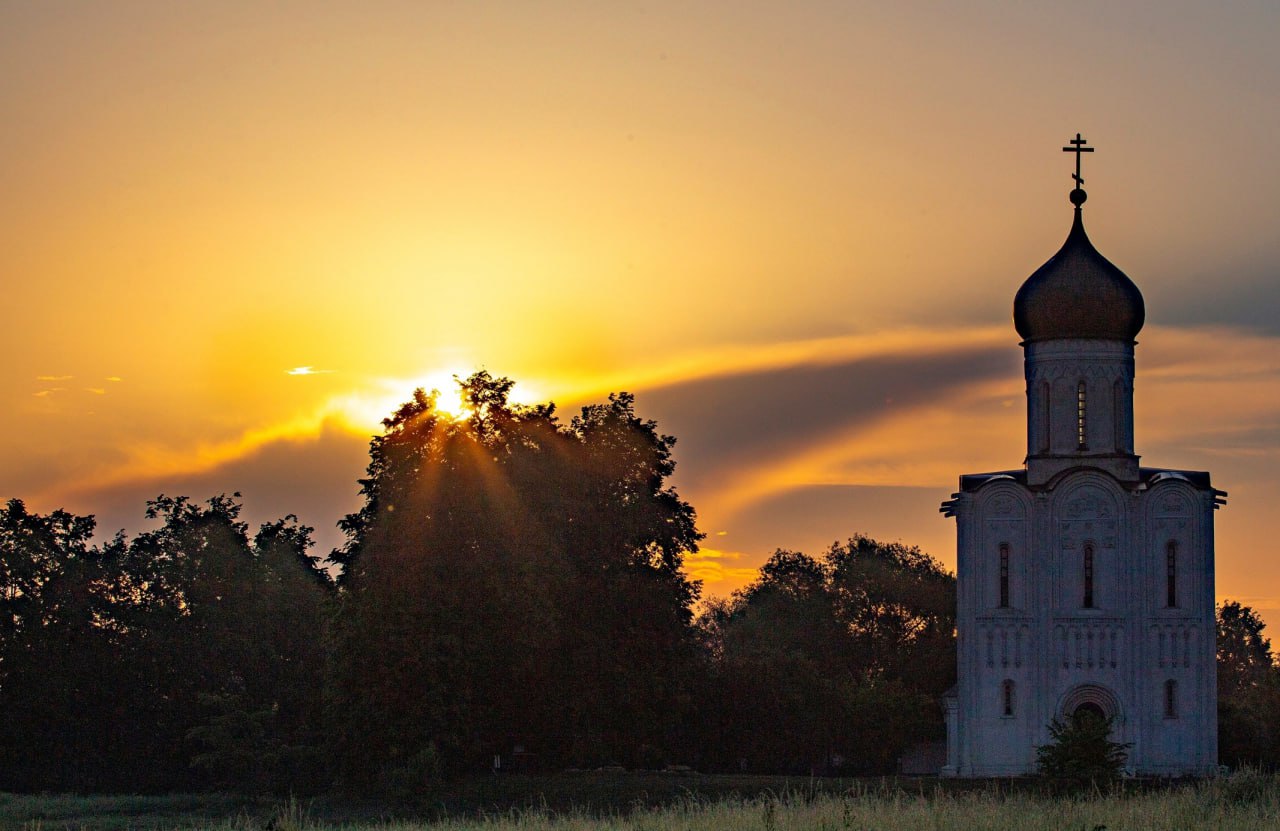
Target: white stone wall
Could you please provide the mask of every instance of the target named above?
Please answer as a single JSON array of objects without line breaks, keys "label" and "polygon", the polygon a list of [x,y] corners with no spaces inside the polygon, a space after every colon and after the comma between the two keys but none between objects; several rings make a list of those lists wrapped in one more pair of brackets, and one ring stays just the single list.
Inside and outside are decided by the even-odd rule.
[{"label": "white stone wall", "polygon": [[[1212,528],[1213,493],[1199,490],[1173,473],[1147,487],[1125,487],[1108,473],[1082,466],[1059,477],[1051,489],[1035,491],[1010,479],[997,479],[957,499],[959,679],[947,773],[963,776],[1015,775],[1035,772],[1035,746],[1049,740],[1047,725],[1088,700],[1115,717],[1115,740],[1131,742],[1130,766],[1135,772],[1172,775],[1205,773],[1216,765],[1216,703]],[[999,548],[1004,543],[1009,549],[1009,607],[999,607]],[[1084,607],[1083,553],[1088,546],[1094,553],[1093,608]],[[1167,558],[1169,542],[1175,545],[1175,606],[1168,606]],[[1173,717],[1166,717],[1165,682],[1176,683]],[[1004,684],[1013,682],[1012,714],[1005,713]]]}]

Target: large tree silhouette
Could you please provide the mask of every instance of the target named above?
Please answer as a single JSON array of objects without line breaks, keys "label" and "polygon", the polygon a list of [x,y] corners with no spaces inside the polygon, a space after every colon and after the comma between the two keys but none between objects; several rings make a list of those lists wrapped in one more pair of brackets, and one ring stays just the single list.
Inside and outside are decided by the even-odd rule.
[{"label": "large tree silhouette", "polygon": [[677,727],[692,705],[685,685],[694,650],[690,610],[698,589],[682,572],[683,557],[698,545],[694,511],[665,483],[673,470],[672,439],[635,414],[631,395],[617,394],[562,425],[552,405],[518,406],[508,400],[512,382],[481,371],[460,383],[469,417],[451,419],[421,390],[384,423],[385,432],[371,441],[368,476],[360,482],[366,504],[341,522],[349,541],[333,558],[343,566],[333,705],[342,767],[350,780],[391,772],[477,769],[520,746],[531,763],[547,765],[652,762],[674,746]]}]

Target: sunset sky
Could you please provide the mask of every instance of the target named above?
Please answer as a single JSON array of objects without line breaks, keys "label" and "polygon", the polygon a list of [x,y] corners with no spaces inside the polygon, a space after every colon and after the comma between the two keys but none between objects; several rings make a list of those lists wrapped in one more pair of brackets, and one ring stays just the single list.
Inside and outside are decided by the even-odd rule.
[{"label": "sunset sky", "polygon": [[1280,628],[1280,151],[1280,5],[1273,2],[883,3],[727,3],[389,2],[0,2],[0,266],[5,302],[0,337],[0,497],[98,515],[103,533],[142,530],[147,497],[240,491],[252,523],[294,512],[316,530],[321,555],[341,541],[333,523],[355,507],[370,434],[418,384],[448,390],[451,376],[481,368],[516,379],[518,400],[557,402],[565,416],[617,389],[636,392],[638,411],[678,438],[676,484],[709,536],[688,567],[717,596],[743,584],[778,546],[814,553],[855,532],[917,544],[954,569],[954,524],[936,512],[962,473],[1018,467],[1025,453],[1025,397],[1011,303],[1019,284],[1058,249],[1069,229],[1072,158],[1059,149],[1079,130],[1098,151],[1084,159],[1090,238],[1143,289],[1149,323],[1139,337],[1136,446],[1146,465],[1208,470],[1230,499],[1217,518],[1218,595],[1251,604]]}]

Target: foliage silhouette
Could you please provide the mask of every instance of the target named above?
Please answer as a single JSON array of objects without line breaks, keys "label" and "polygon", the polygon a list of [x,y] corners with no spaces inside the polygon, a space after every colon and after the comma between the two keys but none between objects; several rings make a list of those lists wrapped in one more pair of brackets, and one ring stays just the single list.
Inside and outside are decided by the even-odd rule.
[{"label": "foliage silhouette", "polygon": [[[235,499],[219,495],[200,507],[183,498],[160,497],[148,504],[148,516],[161,521],[161,527],[128,540],[121,534],[101,545],[90,545],[95,521],[58,511],[46,516],[28,513],[22,502],[12,499],[0,514],[0,662],[0,788],[17,790],[148,791],[198,786],[207,780],[190,765],[210,750],[202,746],[219,722],[208,701],[234,699],[253,712],[270,711],[274,739],[290,745],[319,742],[323,666],[323,607],[331,590],[307,553],[310,530],[290,518],[266,525],[250,542]],[[236,785],[277,789],[320,785],[299,781],[294,768],[274,780]]]},{"label": "foliage silhouette", "polygon": [[937,699],[955,680],[954,623],[954,578],[918,549],[859,536],[831,547],[820,561],[799,552],[778,550],[761,569],[760,577],[728,600],[709,603],[699,622],[712,665],[707,721],[716,735],[705,740],[721,754],[710,763],[727,768],[805,773],[828,771],[891,773],[902,750],[915,741],[940,737],[942,728]]},{"label": "foliage silhouette", "polygon": [[1217,615],[1217,667],[1220,762],[1236,767],[1251,765],[1272,769],[1280,765],[1280,668],[1276,665],[1269,640],[1263,636],[1265,624],[1252,608],[1228,600],[1219,607]]},{"label": "foliage silhouette", "polygon": [[1049,723],[1050,742],[1036,747],[1038,769],[1041,775],[1054,779],[1078,784],[1107,782],[1118,778],[1123,769],[1131,743],[1119,743],[1111,740],[1113,719],[1083,708],[1064,721],[1055,718]]},{"label": "foliage silhouette", "polygon": [[693,704],[688,688],[696,653],[690,611],[699,589],[682,571],[683,559],[700,540],[693,511],[665,482],[674,469],[671,438],[634,414],[634,398],[624,392],[585,409],[566,426],[557,421],[554,405],[520,406],[509,401],[512,381],[480,372],[460,382],[468,417],[454,420],[436,409],[434,395],[420,390],[384,423],[384,433],[371,441],[368,474],[360,483],[366,504],[341,522],[348,543],[332,557],[343,566],[331,703],[340,763],[347,781],[360,782],[407,766],[427,750],[443,773],[489,768],[495,755],[537,766],[633,764],[644,754],[673,752]]}]

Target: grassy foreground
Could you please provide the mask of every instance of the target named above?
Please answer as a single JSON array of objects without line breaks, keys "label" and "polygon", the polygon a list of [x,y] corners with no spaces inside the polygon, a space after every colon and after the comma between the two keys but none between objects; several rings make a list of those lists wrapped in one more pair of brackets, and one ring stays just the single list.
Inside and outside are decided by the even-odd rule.
[{"label": "grassy foreground", "polygon": [[1280,778],[1248,771],[1218,780],[1156,788],[1130,788],[1057,797],[1025,788],[1009,791],[993,785],[954,791],[935,785],[912,790],[891,785],[855,785],[842,793],[833,793],[820,786],[797,788],[782,793],[710,799],[692,791],[666,807],[618,807],[606,812],[581,810],[553,811],[542,808],[511,809],[435,820],[399,819],[368,804],[359,816],[338,816],[323,804],[291,800],[278,803],[254,803],[227,797],[73,797],[0,795],[0,828],[45,831],[56,829],[224,829],[230,831],[328,831],[332,829],[363,829],[453,831],[795,831],[947,831],[1005,831],[1012,829],[1067,831],[1159,831],[1280,829]]}]

